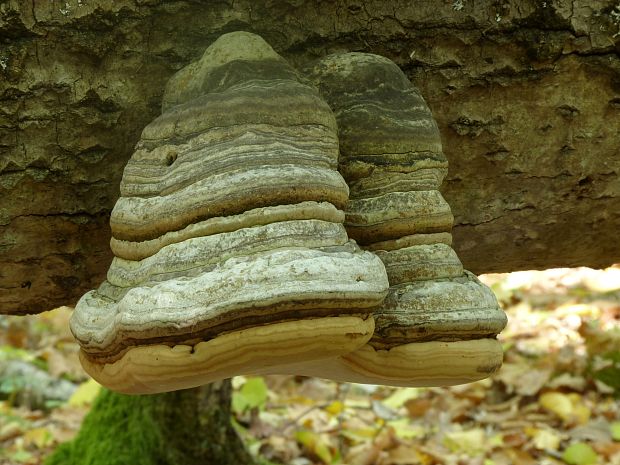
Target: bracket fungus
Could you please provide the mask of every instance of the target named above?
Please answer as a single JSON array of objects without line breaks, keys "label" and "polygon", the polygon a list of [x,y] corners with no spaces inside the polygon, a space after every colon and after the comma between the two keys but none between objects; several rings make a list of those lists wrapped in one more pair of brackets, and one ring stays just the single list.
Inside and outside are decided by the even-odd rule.
[{"label": "bracket fungus", "polygon": [[385,264],[391,287],[383,306],[374,313],[376,327],[372,339],[360,349],[327,362],[304,364],[290,369],[294,372],[346,381],[365,383],[413,386],[458,384],[484,378],[498,369],[502,361],[502,347],[495,337],[505,326],[506,318],[491,290],[466,271],[451,246],[452,212],[438,190],[447,172],[448,163],[443,153],[438,128],[426,103],[398,66],[384,57],[361,52],[327,56],[308,69],[307,73],[335,113],[339,129],[340,153],[339,168],[350,188],[350,199],[346,208],[345,226],[350,236],[382,259]]},{"label": "bracket fungus", "polygon": [[238,32],[222,36],[205,51],[202,58],[179,71],[168,83],[163,99],[162,114],[146,127],[123,174],[120,197],[111,215],[113,261],[104,284],[79,299],[70,326],[81,347],[81,363],[98,382],[125,393],[154,393],[195,386],[239,374],[288,373],[313,375],[345,381],[410,386],[457,384],[486,377],[501,365],[503,349],[495,338],[507,321],[492,292],[464,268],[451,246],[452,211],[438,190],[448,170],[436,124],[423,98],[394,63],[376,55],[353,53],[329,56],[307,70],[308,78],[302,78],[265,41],[253,34]]},{"label": "bracket fungus", "polygon": [[239,374],[274,372],[292,364],[342,356],[363,346],[372,336],[374,323],[371,312],[383,302],[389,286],[385,268],[378,256],[350,242],[343,224],[349,188],[337,170],[339,150],[336,121],[330,108],[313,87],[302,82],[295,71],[257,35],[239,32],[223,35],[209,47],[199,61],[181,69],[168,83],[163,100],[163,113],[145,128],[121,180],[121,195],[111,215],[113,261],[104,284],[79,299],[70,327],[81,346],[81,363],[96,380],[114,390],[129,393],[152,393],[191,387]]}]

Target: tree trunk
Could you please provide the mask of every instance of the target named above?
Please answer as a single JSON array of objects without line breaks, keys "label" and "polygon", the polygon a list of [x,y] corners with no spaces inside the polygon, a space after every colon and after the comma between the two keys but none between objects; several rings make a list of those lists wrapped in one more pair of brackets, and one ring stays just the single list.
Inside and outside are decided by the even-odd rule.
[{"label": "tree trunk", "polygon": [[225,465],[240,465],[251,464],[252,460],[230,423],[230,403],[231,387],[230,382],[226,381],[193,389],[163,394],[143,396],[130,396],[118,394],[105,390],[98,396],[77,437],[71,442],[61,445],[47,461],[46,465]]},{"label": "tree trunk", "polygon": [[[617,0],[421,0],[257,1],[207,2],[191,0],[1,0],[0,5],[0,171],[0,313],[32,313],[71,303],[103,280],[110,260],[108,216],[117,198],[121,174],[143,127],[159,113],[164,83],[177,70],[198,57],[220,34],[238,29],[259,33],[296,67],[334,51],[367,51],[387,56],[399,64],[425,96],[439,124],[451,170],[443,191],[455,214],[454,245],[467,269],[483,272],[580,265],[600,267],[620,260],[620,188],[619,175],[620,77]],[[210,458],[217,440],[195,441],[199,425],[192,420],[199,401],[198,390],[155,396],[129,398],[108,393],[101,396],[78,438],[55,457],[51,463],[107,463],[128,445],[124,463],[194,463],[170,437],[190,447],[200,443]],[[205,388],[220,407],[204,411],[223,416],[224,397]],[[148,418],[139,434],[128,434],[137,418]],[[230,431],[211,419],[206,434]],[[212,458],[220,463],[243,463],[248,457]]]},{"label": "tree trunk", "polygon": [[410,1],[406,0],[270,1],[201,2],[193,0],[4,0],[0,5],[0,220],[0,313],[36,312],[72,302],[102,281],[110,261],[108,215],[116,200],[121,172],[143,127],[158,114],[165,81],[178,69],[195,59],[223,32],[244,29],[260,34],[297,67],[321,55],[340,50],[370,51],[394,59],[422,91],[440,126],[451,170],[443,190],[455,213],[454,245],[465,265],[475,273],[577,265],[600,267],[620,260],[620,198],[618,132],[620,125],[620,67],[616,0]]}]

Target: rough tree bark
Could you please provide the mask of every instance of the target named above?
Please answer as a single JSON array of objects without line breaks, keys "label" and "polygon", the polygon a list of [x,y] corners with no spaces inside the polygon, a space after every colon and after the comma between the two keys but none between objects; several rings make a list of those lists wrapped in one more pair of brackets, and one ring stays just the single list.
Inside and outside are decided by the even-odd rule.
[{"label": "rough tree bark", "polygon": [[[620,6],[617,0],[367,0],[310,1],[84,0],[0,0],[0,313],[32,313],[71,303],[102,280],[110,262],[108,216],[117,196],[122,169],[143,127],[158,114],[164,83],[178,69],[195,59],[221,33],[242,29],[260,34],[297,67],[327,53],[338,51],[366,51],[385,55],[398,63],[421,90],[438,120],[451,170],[443,191],[456,216],[455,247],[467,268],[477,273],[557,266],[590,265],[598,268],[620,260],[620,181],[619,129],[620,125]],[[135,397],[127,415],[139,408],[140,400]],[[173,402],[191,401],[192,390]]]},{"label": "rough tree bark", "polygon": [[618,33],[620,25],[618,0],[482,0],[418,0],[265,1],[205,2],[186,0],[5,0],[0,3],[0,263],[0,312],[35,312],[71,302],[101,281],[110,261],[108,215],[118,195],[118,184],[122,171],[142,128],[158,113],[164,83],[172,73],[195,58],[221,33],[241,29],[259,33],[296,66],[335,50],[360,50],[382,54],[396,61],[422,91],[439,123],[451,171],[443,190],[456,215],[455,246],[465,265],[474,272],[580,265],[603,266],[620,260],[620,198],[618,132],[620,125],[620,67]]}]

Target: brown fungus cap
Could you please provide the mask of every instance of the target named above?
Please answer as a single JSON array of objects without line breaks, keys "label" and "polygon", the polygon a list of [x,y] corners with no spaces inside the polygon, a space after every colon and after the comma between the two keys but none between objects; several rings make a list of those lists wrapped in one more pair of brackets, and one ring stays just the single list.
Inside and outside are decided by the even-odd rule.
[{"label": "brown fungus cap", "polygon": [[451,245],[452,213],[438,189],[447,171],[447,161],[443,155],[439,131],[430,111],[420,94],[396,65],[384,57],[362,53],[330,55],[306,69],[309,78],[318,88],[336,115],[340,142],[339,168],[350,187],[350,199],[345,210],[345,226],[349,235],[377,254],[385,264],[390,284],[388,296],[381,307],[374,312],[375,330],[369,343],[354,352],[320,364],[309,362],[300,367],[288,368],[292,372],[362,383],[414,386],[458,384],[484,378],[499,369],[502,359],[501,344],[494,338],[506,325],[506,318],[491,290],[464,269]]},{"label": "brown fungus cap", "polygon": [[[365,197],[364,193],[374,184],[382,187],[381,193],[436,189],[441,183],[447,172],[447,160],[443,154],[439,130],[425,101],[396,64],[384,57],[366,53],[347,53],[327,56],[308,68],[306,72],[310,79],[318,88],[334,112],[338,121],[341,156],[341,171],[352,189],[360,189],[357,198]],[[363,187],[357,185],[358,179],[367,178]],[[396,180],[396,173],[409,174]]]}]

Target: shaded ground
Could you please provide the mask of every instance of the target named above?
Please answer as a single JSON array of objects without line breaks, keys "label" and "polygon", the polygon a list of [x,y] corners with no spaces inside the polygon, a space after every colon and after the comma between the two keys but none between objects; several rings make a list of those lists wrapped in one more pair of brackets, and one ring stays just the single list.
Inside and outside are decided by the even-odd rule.
[{"label": "shaded ground", "polygon": [[[602,271],[584,269],[566,269],[483,276],[484,281],[491,285],[509,315],[509,324],[501,337],[506,351],[504,368],[493,379],[451,388],[405,389],[335,383],[318,379],[284,376],[234,379],[235,390],[233,408],[238,429],[252,453],[261,457],[260,461],[298,465],[325,464],[370,465],[449,465],[620,464],[620,266]],[[0,317],[0,465],[40,464],[58,443],[68,440],[75,434],[99,387],[82,373],[76,358],[77,348],[66,328],[70,309],[62,308],[33,318]]]}]

